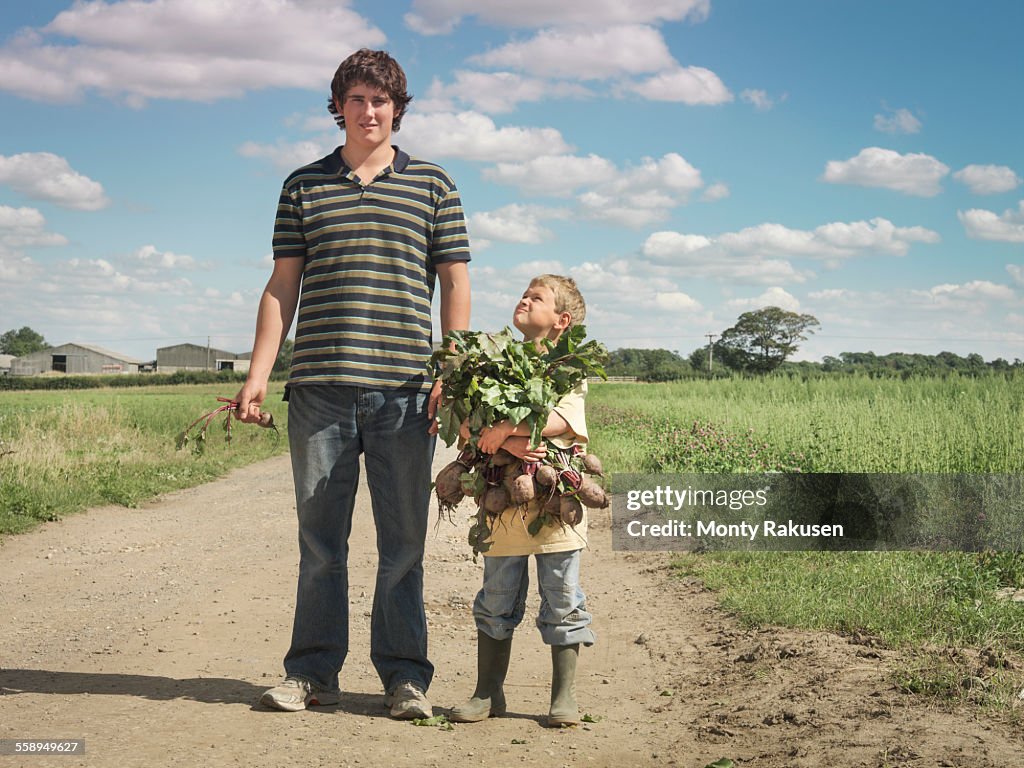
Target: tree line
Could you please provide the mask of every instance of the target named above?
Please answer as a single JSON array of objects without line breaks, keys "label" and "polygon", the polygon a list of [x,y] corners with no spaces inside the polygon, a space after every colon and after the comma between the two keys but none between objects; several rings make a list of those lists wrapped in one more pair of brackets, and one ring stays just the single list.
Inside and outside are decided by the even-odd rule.
[{"label": "tree line", "polygon": [[[813,315],[795,313],[771,306],[741,314],[734,325],[719,334],[717,340],[694,350],[686,357],[666,349],[623,348],[612,351],[606,370],[609,376],[631,376],[643,381],[658,382],[689,378],[732,376],[736,374],[761,375],[776,371],[805,377],[813,376],[860,374],[878,377],[943,376],[954,374],[973,377],[1024,371],[1024,361],[1018,358],[1011,362],[1001,358],[986,362],[980,355],[973,353],[963,356],[946,351],[934,355],[897,352],[881,355],[870,352],[843,352],[836,356],[825,356],[821,362],[802,361],[794,362],[790,359],[804,341],[821,326]],[[50,347],[42,335],[27,326],[0,335],[0,353],[21,356]],[[293,350],[293,339],[285,339],[273,369],[279,375],[287,375]]]}]

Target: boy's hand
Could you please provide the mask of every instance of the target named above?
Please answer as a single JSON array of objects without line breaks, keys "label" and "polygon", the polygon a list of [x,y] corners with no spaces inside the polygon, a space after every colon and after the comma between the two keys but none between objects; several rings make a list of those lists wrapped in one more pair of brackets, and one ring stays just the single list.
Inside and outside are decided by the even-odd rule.
[{"label": "boy's hand", "polygon": [[537,462],[541,461],[546,457],[547,449],[543,442],[540,446],[534,447],[530,446],[528,437],[520,436],[513,436],[506,439],[502,446],[502,448],[522,460],[528,462]]},{"label": "boy's hand", "polygon": [[515,425],[511,424],[508,420],[503,420],[490,427],[482,428],[477,445],[482,452],[490,454],[496,453],[515,430]]}]

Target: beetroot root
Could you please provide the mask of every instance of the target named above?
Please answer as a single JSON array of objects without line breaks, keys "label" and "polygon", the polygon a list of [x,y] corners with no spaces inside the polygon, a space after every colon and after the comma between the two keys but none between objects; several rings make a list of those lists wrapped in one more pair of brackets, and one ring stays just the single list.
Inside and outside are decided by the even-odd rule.
[{"label": "beetroot root", "polygon": [[484,495],[482,505],[485,511],[489,515],[499,515],[510,506],[510,498],[508,493],[502,485],[488,488]]},{"label": "beetroot root", "polygon": [[561,496],[559,510],[559,518],[563,525],[575,526],[582,520],[583,514],[583,509],[579,500],[573,495]]},{"label": "beetroot root", "polygon": [[512,503],[518,506],[526,504],[536,497],[536,490],[534,484],[534,478],[526,474],[522,474],[512,480],[511,499]]},{"label": "beetroot root", "polygon": [[584,506],[591,508],[606,508],[609,504],[609,500],[607,495],[603,488],[595,482],[589,479],[585,479],[581,485],[577,495]]},{"label": "beetroot root", "polygon": [[545,487],[550,488],[554,487],[558,480],[558,474],[555,468],[546,464],[542,464],[536,469],[535,479],[538,484]]}]

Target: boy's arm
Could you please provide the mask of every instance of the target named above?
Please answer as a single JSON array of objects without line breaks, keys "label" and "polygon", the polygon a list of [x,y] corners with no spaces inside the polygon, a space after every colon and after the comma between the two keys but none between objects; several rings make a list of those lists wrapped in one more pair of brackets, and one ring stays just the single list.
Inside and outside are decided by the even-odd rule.
[{"label": "boy's arm", "polygon": [[[490,427],[485,427],[481,432],[478,445],[481,451],[492,454],[502,447],[508,438],[524,437],[529,439],[531,432],[529,426],[525,421],[516,425],[504,420]],[[552,411],[542,432],[543,436],[547,437],[574,434],[567,421],[556,411]]]}]

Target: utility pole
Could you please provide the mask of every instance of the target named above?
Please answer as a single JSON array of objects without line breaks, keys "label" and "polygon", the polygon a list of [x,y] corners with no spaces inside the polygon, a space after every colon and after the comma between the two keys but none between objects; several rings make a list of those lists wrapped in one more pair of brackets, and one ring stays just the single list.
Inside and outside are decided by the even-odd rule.
[{"label": "utility pole", "polygon": [[210,336],[208,336],[207,349],[207,353],[206,370],[209,371],[210,369],[210,357],[211,353],[210,340]]},{"label": "utility pole", "polygon": [[712,371],[712,361],[713,342],[717,335],[715,334],[704,334],[709,339],[708,352],[708,369],[709,375]]}]

